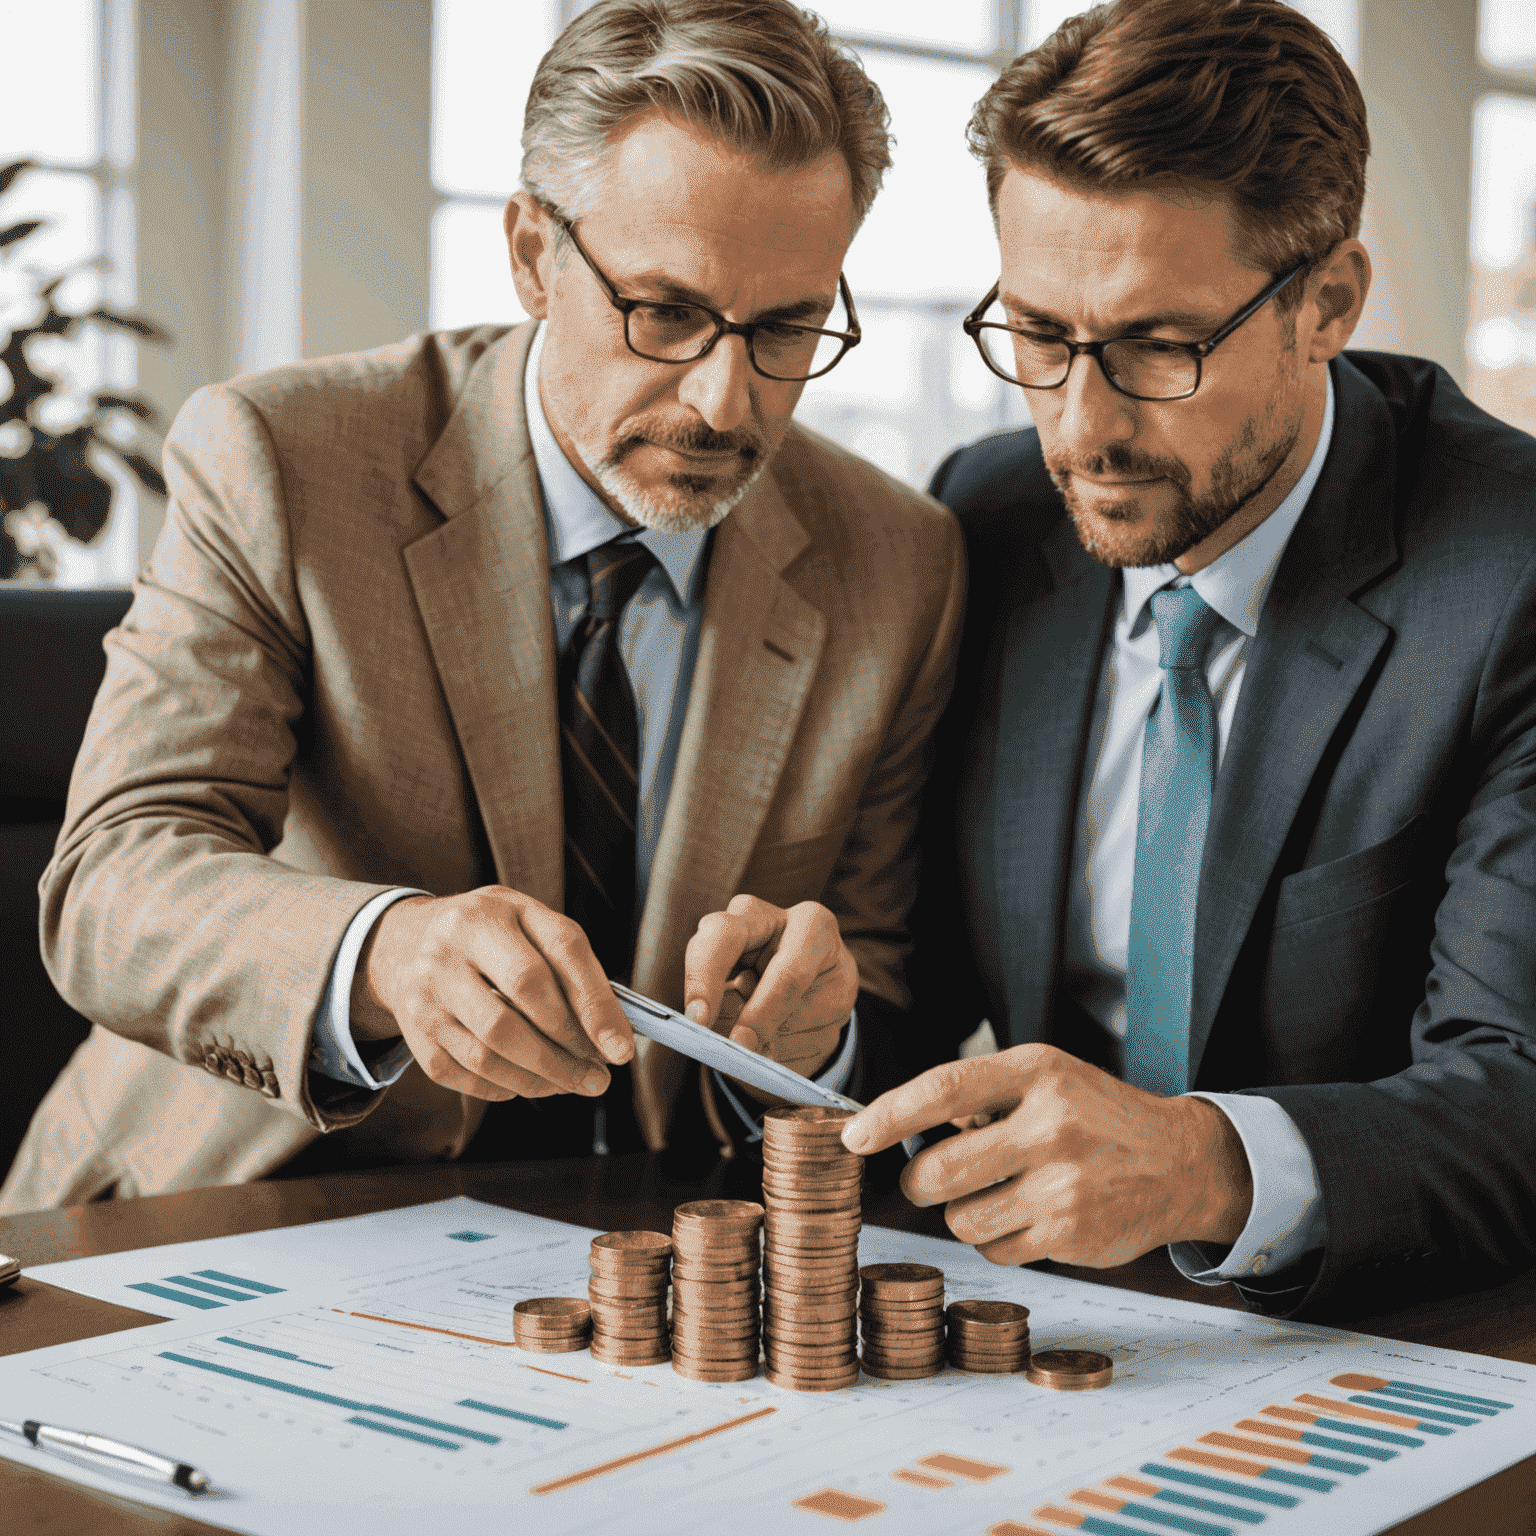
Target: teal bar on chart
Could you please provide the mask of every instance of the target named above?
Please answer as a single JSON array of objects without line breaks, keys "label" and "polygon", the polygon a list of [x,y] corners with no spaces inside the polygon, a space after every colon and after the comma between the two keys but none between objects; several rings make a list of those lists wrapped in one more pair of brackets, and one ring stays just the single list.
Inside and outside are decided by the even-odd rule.
[{"label": "teal bar on chart", "polygon": [[463,1448],[456,1443],[417,1433],[390,1425],[374,1422],[360,1416],[353,1416],[346,1422],[380,1432],[442,1449],[456,1451]]},{"label": "teal bar on chart", "polygon": [[252,1300],[252,1296],[242,1291],[231,1290],[226,1286],[215,1285],[206,1281],[183,1275],[174,1275],[166,1278],[167,1283],[192,1289],[231,1301],[242,1302]]},{"label": "teal bar on chart", "polygon": [[191,1292],[177,1290],[163,1285],[147,1282],[129,1284],[127,1288],[155,1296],[160,1298],[203,1309],[220,1308],[226,1304]]},{"label": "teal bar on chart", "polygon": [[293,1352],[270,1347],[228,1336],[220,1336],[219,1342],[251,1351],[308,1365],[317,1368],[331,1370],[332,1366],[306,1359]]},{"label": "teal bar on chart", "polygon": [[1176,1481],[1182,1484],[1283,1508],[1294,1508],[1301,1502],[1297,1497],[1269,1489],[1247,1485],[1179,1467],[1170,1467],[1155,1463],[1145,1463],[1140,1469],[1143,1474],[1159,1479]]},{"label": "teal bar on chart", "polygon": [[472,1399],[462,1399],[456,1405],[525,1422],[538,1426],[562,1431],[569,1426],[566,1422],[499,1406]]},{"label": "teal bar on chart", "polygon": [[249,1280],[211,1269],[205,1269],[196,1272],[204,1278],[240,1287],[257,1293],[271,1295],[282,1294],[285,1289],[263,1283]]}]

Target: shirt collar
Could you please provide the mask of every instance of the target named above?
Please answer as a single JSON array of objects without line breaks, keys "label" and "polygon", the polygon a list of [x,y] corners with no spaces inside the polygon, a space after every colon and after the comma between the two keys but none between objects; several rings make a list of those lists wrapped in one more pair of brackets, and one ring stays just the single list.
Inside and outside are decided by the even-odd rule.
[{"label": "shirt collar", "polygon": [[574,559],[611,540],[630,533],[653,554],[668,577],[680,601],[687,604],[700,570],[707,531],[670,532],[645,528],[637,533],[619,519],[581,477],[556,441],[543,408],[537,380],[545,330],[540,322],[527,359],[524,383],[525,415],[543,497],[546,532],[551,568]]},{"label": "shirt collar", "polygon": [[1334,390],[1330,372],[1327,376],[1325,411],[1318,442],[1301,478],[1274,512],[1235,545],[1193,577],[1187,578],[1172,564],[1123,570],[1125,617],[1134,635],[1152,595],[1175,580],[1186,580],[1223,619],[1250,638],[1255,636],[1266,595],[1289,539],[1319,479],[1331,441],[1335,415]]}]

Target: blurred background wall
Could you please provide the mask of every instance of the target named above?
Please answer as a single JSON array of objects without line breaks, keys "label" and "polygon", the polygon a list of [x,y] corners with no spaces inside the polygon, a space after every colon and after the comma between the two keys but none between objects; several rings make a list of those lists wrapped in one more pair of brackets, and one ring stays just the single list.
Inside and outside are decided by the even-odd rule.
[{"label": "blurred background wall", "polygon": [[[308,356],[379,345],[417,329],[521,318],[500,240],[500,205],[517,183],[522,105],[537,61],[580,0],[0,0],[0,164],[27,155],[39,161],[0,201],[0,224],[45,215],[57,222],[19,248],[40,268],[105,257],[73,282],[77,303],[135,304],[176,331],[177,346],[163,351],[87,331],[52,359],[92,387],[140,387],[170,415],[202,383]],[[1536,0],[1296,0],[1335,40],[1363,84],[1375,144],[1364,235],[1376,263],[1376,284],[1357,343],[1434,357],[1495,414],[1536,431]],[[997,275],[980,169],[964,150],[964,122],[996,71],[1081,6],[1053,0],[825,0],[817,9],[859,52],[892,108],[897,164],[847,260],[867,339],[830,377],[807,387],[800,417],[918,485],[952,446],[1027,419],[1024,398],[987,374],[957,324]],[[95,550],[66,552],[61,579],[76,584],[126,582],[157,534],[162,508],[125,490],[120,512]]]}]

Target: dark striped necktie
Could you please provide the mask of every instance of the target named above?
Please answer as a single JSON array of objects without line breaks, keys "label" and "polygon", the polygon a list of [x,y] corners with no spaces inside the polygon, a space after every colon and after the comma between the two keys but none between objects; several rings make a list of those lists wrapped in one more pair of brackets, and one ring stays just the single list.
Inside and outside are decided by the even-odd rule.
[{"label": "dark striped necktie", "polygon": [[623,611],[656,562],[643,544],[617,539],[590,551],[584,558],[589,584],[588,615],[572,636],[561,661],[559,681],[564,818],[565,912],[582,926],[600,964],[611,978],[628,981],[631,965],[636,877],[635,848],[640,748],[635,698],[620,650],[619,632]]}]

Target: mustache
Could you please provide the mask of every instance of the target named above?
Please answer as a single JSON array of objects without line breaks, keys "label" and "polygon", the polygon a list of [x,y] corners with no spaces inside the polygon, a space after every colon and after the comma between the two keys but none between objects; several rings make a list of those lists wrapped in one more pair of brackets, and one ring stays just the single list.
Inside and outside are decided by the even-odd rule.
[{"label": "mustache", "polygon": [[1186,494],[1192,483],[1192,475],[1187,465],[1175,458],[1140,454],[1120,444],[1112,444],[1097,452],[1081,456],[1055,455],[1047,459],[1047,468],[1058,487],[1064,490],[1073,472],[1098,477],[1115,476],[1133,479],[1165,478]]},{"label": "mustache", "polygon": [[755,464],[765,453],[765,442],[757,432],[746,428],[724,433],[715,431],[702,422],[677,423],[653,422],[637,419],[624,424],[606,462],[616,465],[637,448],[648,445],[699,453],[735,453],[749,465]]}]

